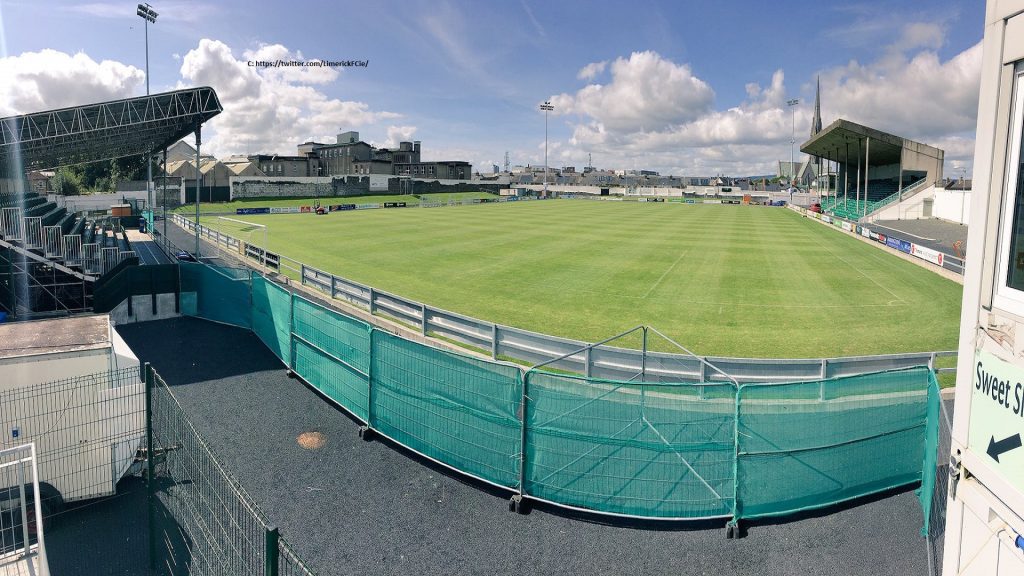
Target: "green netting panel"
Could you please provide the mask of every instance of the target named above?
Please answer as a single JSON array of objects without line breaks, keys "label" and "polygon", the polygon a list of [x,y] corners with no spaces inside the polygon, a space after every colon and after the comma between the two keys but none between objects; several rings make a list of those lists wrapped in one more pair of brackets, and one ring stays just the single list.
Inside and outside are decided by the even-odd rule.
[{"label": "green netting panel", "polygon": [[251,329],[251,305],[250,274],[248,270],[212,266],[204,264],[181,262],[179,266],[181,281],[180,308],[183,314]]},{"label": "green netting panel", "polygon": [[370,328],[368,324],[328,309],[296,296],[293,305],[293,319],[294,371],[313,386],[365,422],[368,417],[368,375],[370,362]]},{"label": "green netting panel", "polygon": [[629,515],[669,518],[701,518],[731,515],[733,506],[735,394],[731,385],[695,386],[688,384],[642,384],[594,380],[531,371],[527,376],[527,463],[525,492],[535,497],[584,508]]},{"label": "green netting panel", "polygon": [[291,367],[290,332],[290,293],[282,287],[277,285],[260,275],[254,275],[252,281],[252,328],[255,333],[272,352],[287,365]]},{"label": "green netting panel", "polygon": [[376,331],[373,333],[372,404],[371,425],[389,437],[427,456],[488,481],[507,487],[517,487],[520,456],[521,426],[517,413],[521,399],[521,378],[517,368],[446,352]]},{"label": "green netting panel", "polygon": [[939,413],[941,400],[937,381],[934,372],[929,375],[927,419],[925,434],[924,456],[921,484],[918,494],[924,520],[922,528],[922,536],[928,537],[931,520],[932,506],[936,485],[936,477],[939,454]]},{"label": "green netting panel", "polygon": [[738,394],[737,518],[777,515],[830,505],[853,498],[920,481],[921,477],[928,404],[929,369],[922,367],[815,382],[742,386]]}]

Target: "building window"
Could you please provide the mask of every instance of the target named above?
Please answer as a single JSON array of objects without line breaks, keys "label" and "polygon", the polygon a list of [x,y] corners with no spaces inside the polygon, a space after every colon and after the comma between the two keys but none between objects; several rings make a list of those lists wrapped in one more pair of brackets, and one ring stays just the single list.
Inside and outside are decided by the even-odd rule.
[{"label": "building window", "polygon": [[1004,218],[1001,231],[1002,239],[1000,259],[1000,265],[997,269],[1002,278],[997,278],[994,303],[998,306],[1024,316],[1024,150],[1021,143],[1024,138],[1024,63],[1019,63],[1015,71],[1010,130],[1011,136],[1008,146],[1004,200]]}]

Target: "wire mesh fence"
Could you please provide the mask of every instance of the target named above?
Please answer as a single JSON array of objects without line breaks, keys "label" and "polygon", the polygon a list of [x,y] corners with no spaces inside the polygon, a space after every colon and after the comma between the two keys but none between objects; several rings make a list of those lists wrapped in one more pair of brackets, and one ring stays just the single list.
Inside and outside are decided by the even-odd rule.
[{"label": "wire mesh fence", "polygon": [[125,368],[10,389],[0,393],[0,428],[5,434],[4,444],[31,442],[36,444],[41,482],[38,504],[46,524],[56,523],[68,504],[115,494],[118,480],[139,467],[142,460],[140,451],[145,434],[145,393],[139,367]]},{"label": "wire mesh fence", "polygon": [[945,534],[947,500],[949,494],[951,445],[951,436],[953,417],[953,401],[941,401],[936,434],[936,462],[933,488],[931,492],[931,511],[926,528],[926,537],[929,571],[930,576],[941,576],[942,572]]},{"label": "wire mesh fence", "polygon": [[4,486],[0,491],[0,573],[17,573],[17,562],[33,562],[32,556],[41,555],[45,566],[45,538],[37,528],[42,521],[41,508],[35,505],[40,499],[38,476],[38,469],[34,444],[23,445],[0,449],[0,486]]},{"label": "wire mesh fence", "polygon": [[312,574],[278,533],[255,501],[226,469],[189,419],[167,384],[154,370],[149,369],[150,436],[147,440],[151,457],[148,461],[151,563],[157,573],[172,576],[187,575],[232,576],[242,574],[273,576],[280,574],[307,576]]}]

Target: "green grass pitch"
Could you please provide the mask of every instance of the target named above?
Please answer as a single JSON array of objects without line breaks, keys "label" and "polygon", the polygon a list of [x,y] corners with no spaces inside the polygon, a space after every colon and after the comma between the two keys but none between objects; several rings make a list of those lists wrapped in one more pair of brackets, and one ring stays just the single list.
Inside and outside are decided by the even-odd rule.
[{"label": "green grass pitch", "polygon": [[652,325],[698,354],[752,357],[821,357],[956,349],[962,286],[783,208],[564,200],[435,208],[384,209],[316,215],[248,215],[240,218],[269,226],[269,249],[337,275],[444,309],[510,326],[587,341],[597,341],[640,324]]}]

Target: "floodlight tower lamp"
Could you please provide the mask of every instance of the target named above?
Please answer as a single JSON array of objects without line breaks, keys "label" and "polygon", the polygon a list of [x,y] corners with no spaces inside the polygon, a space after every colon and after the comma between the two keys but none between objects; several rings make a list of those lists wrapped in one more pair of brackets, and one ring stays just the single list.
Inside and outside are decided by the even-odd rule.
[{"label": "floodlight tower lamp", "polygon": [[[158,13],[147,3],[141,3],[137,5],[137,15],[144,19],[145,39],[146,95],[150,96],[150,80],[148,46],[148,23],[155,23]],[[152,161],[150,151],[147,150],[146,158],[147,168],[147,209],[152,213],[153,207]]]},{"label": "floodlight tower lamp", "polygon": [[794,148],[795,144],[795,106],[799,104],[799,99],[789,99],[786,104],[792,110],[792,123],[791,142],[790,187],[792,191],[794,181],[796,177],[795,160],[795,152]]},{"label": "floodlight tower lamp", "polygon": [[545,198],[548,196],[548,170],[549,172],[548,163],[548,112],[553,111],[554,108],[550,101],[545,101],[539,108],[545,112],[545,156],[544,161],[545,165],[544,182],[544,190],[543,194]]}]

